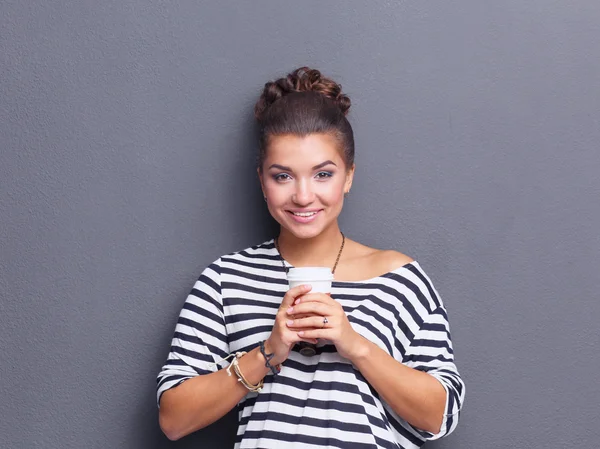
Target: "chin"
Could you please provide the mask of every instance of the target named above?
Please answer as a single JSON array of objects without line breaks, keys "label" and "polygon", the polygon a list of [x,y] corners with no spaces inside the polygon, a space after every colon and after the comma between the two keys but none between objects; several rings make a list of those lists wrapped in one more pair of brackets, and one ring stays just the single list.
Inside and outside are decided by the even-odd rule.
[{"label": "chin", "polygon": [[315,223],[308,225],[301,225],[294,223],[289,223],[288,221],[284,221],[279,223],[288,232],[298,239],[309,239],[317,237],[327,229],[330,223],[323,224],[319,223]]},{"label": "chin", "polygon": [[292,227],[286,227],[287,231],[294,235],[296,238],[301,239],[310,239],[316,237],[322,233],[323,229],[319,228],[320,229],[296,229]]},{"label": "chin", "polygon": [[286,218],[288,217],[278,217],[277,221],[281,227],[298,239],[308,239],[313,238],[319,235],[324,231],[324,227],[315,223],[308,225],[302,225],[295,223],[290,223]]}]

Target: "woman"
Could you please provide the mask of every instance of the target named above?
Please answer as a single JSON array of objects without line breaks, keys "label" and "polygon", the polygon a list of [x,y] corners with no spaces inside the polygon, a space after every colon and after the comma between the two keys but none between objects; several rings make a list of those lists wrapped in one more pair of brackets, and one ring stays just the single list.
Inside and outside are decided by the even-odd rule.
[{"label": "woman", "polygon": [[[464,397],[464,385],[455,367],[446,312],[438,294],[417,262],[402,253],[371,248],[346,238],[337,226],[345,195],[350,192],[355,168],[353,131],[346,117],[351,103],[337,83],[304,66],[276,82],[268,82],[254,109],[261,131],[258,173],[268,210],[281,227],[277,239],[219,258],[202,273],[187,299],[179,317],[169,357],[158,378],[159,419],[162,430],[173,441],[214,422],[238,404],[240,423],[235,448],[314,447],[355,448],[417,448],[454,430]],[[330,266],[335,275],[331,295],[312,293],[303,285],[288,290],[287,269],[293,266]],[[297,342],[317,343],[317,354],[310,357],[298,353]]]}]

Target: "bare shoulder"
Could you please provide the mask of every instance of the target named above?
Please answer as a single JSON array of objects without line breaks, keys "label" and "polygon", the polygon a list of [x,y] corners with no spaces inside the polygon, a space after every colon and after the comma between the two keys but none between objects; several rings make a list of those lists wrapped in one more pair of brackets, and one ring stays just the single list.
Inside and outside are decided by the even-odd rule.
[{"label": "bare shoulder", "polygon": [[414,259],[409,256],[398,251],[392,250],[378,250],[375,256],[378,260],[378,265],[381,267],[385,267],[386,271],[392,271],[404,266],[414,261]]},{"label": "bare shoulder", "polygon": [[355,241],[351,241],[345,259],[343,272],[343,277],[349,280],[367,279],[376,277],[395,270],[408,264],[414,261],[414,259],[400,252],[392,250],[383,250],[366,246]]}]

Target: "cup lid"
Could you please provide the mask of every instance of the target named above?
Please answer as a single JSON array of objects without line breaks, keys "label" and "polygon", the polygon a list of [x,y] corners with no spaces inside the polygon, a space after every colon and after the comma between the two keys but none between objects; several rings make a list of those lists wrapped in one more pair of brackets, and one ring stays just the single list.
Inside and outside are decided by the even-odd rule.
[{"label": "cup lid", "polygon": [[334,277],[329,267],[297,267],[293,268],[289,268],[287,276],[287,280],[298,281],[333,281]]}]

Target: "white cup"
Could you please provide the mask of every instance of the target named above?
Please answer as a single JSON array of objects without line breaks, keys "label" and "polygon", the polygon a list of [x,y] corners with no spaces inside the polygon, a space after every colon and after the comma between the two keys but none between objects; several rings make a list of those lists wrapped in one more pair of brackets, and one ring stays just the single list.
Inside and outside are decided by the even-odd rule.
[{"label": "white cup", "polygon": [[308,284],[312,287],[309,293],[331,293],[332,282],[334,278],[330,268],[326,267],[299,267],[297,268],[291,268],[288,270],[287,279],[288,280],[290,289],[300,285]]},{"label": "white cup", "polygon": [[[332,282],[334,278],[330,268],[326,267],[299,267],[297,268],[289,268],[287,276],[290,289],[300,285],[311,285],[311,290],[307,293],[321,293],[330,294],[331,290]],[[298,342],[299,352],[305,356],[312,356],[316,354],[316,345],[306,342]]]}]

